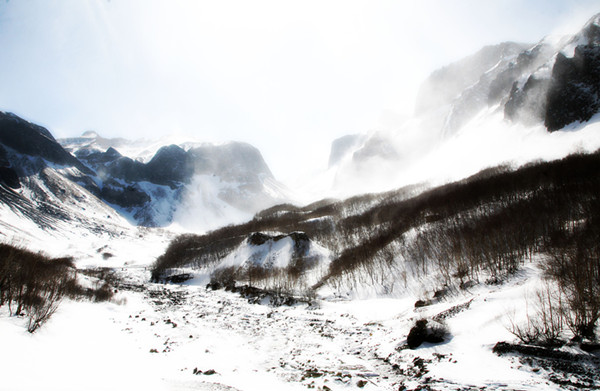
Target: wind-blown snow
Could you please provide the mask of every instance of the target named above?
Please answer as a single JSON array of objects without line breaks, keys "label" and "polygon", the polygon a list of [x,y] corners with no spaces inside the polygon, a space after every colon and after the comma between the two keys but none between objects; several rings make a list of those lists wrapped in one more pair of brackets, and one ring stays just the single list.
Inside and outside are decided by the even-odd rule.
[{"label": "wind-blown snow", "polygon": [[173,221],[172,228],[176,230],[181,230],[197,232],[205,232],[225,225],[239,223],[243,222],[252,218],[253,214],[236,208],[222,199],[222,194],[227,191],[237,191],[239,184],[225,181],[218,177],[210,175],[196,175],[186,187],[181,200],[173,216]]},{"label": "wind-blown snow", "polygon": [[511,123],[504,119],[503,112],[499,106],[493,106],[482,111],[453,135],[441,137],[440,131],[425,127],[426,123],[419,119],[408,120],[400,130],[386,132],[386,140],[399,153],[397,158],[385,159],[375,156],[356,165],[352,159],[352,155],[348,155],[340,165],[315,179],[312,186],[306,185],[306,194],[318,194],[342,198],[354,194],[383,191],[419,183],[428,183],[433,186],[465,178],[487,168],[506,164],[516,167],[534,161],[545,161],[562,158],[575,152],[592,152],[600,148],[600,114],[595,115],[587,123],[574,123],[558,131],[549,133],[543,125],[527,126],[517,123]]}]

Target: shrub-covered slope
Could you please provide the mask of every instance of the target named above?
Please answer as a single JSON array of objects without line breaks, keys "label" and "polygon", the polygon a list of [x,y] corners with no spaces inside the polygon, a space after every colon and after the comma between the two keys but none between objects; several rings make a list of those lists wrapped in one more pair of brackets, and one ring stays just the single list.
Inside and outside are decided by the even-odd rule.
[{"label": "shrub-covered slope", "polygon": [[182,235],[175,239],[154,265],[154,277],[158,278],[173,268],[190,266],[202,269],[216,264],[241,245],[245,245],[253,233],[271,231],[286,233],[298,231],[306,233],[309,239],[330,250],[332,259],[327,271],[313,288],[352,291],[367,286],[381,293],[389,293],[413,279],[429,279],[434,286],[464,287],[477,280],[498,281],[517,270],[521,264],[535,254],[560,254],[574,250],[598,235],[597,220],[600,215],[600,153],[585,155],[573,155],[558,161],[531,164],[515,170],[505,167],[489,169],[464,180],[419,193],[415,187],[391,192],[356,197],[343,201],[327,200],[301,208],[289,205],[280,205],[257,214],[253,220],[241,225],[228,226],[204,235]]}]

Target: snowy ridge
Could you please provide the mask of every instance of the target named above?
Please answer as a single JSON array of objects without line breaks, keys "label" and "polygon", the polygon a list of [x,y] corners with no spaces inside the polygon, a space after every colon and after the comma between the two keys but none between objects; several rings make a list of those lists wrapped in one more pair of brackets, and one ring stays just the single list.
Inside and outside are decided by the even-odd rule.
[{"label": "snowy ridge", "polygon": [[254,279],[253,285],[262,289],[300,295],[309,291],[311,286],[317,283],[327,273],[331,257],[330,251],[311,240],[304,232],[294,232],[287,234],[269,232],[267,233],[254,233],[249,236],[227,254],[212,261],[207,261],[208,256],[201,255],[185,267],[168,268],[160,273],[160,280],[173,280],[173,276],[186,276],[186,285],[195,285],[204,286],[215,281],[219,284],[228,284],[229,278],[238,279],[245,278]]},{"label": "snowy ridge", "polygon": [[580,32],[571,37],[563,39],[567,43],[562,43],[560,52],[567,57],[572,58],[575,54],[575,50],[577,46],[588,45],[598,45],[600,37],[597,35],[600,30],[600,14],[591,18],[584,26]]}]

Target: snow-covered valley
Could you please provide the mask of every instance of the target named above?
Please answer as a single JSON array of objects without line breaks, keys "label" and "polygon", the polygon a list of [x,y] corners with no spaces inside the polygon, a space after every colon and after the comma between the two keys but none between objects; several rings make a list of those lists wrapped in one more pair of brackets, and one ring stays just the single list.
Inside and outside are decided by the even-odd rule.
[{"label": "snow-covered valley", "polygon": [[[417,389],[446,390],[482,389],[501,390],[549,390],[593,388],[600,384],[595,366],[582,359],[582,373],[560,373],[542,359],[509,354],[500,356],[492,352],[496,342],[515,340],[508,330],[509,318],[522,319],[525,315],[526,299],[539,284],[539,271],[532,262],[511,280],[502,285],[481,285],[447,298],[432,306],[415,308],[415,296],[363,300],[314,300],[312,304],[273,307],[267,304],[252,304],[238,294],[192,285],[148,284],[149,272],[142,267],[119,268],[119,292],[109,304],[65,301],[51,320],[35,334],[24,333],[20,318],[7,318],[4,312],[0,323],[4,356],[12,358],[3,364],[3,389],[96,390],[119,389],[180,390],[202,389],[211,390],[317,389],[326,390],[364,389],[379,390]],[[443,345],[425,344],[414,351],[406,347],[406,337],[415,320],[425,317],[443,319],[452,335]],[[576,347],[564,348],[575,357],[599,361]]]}]

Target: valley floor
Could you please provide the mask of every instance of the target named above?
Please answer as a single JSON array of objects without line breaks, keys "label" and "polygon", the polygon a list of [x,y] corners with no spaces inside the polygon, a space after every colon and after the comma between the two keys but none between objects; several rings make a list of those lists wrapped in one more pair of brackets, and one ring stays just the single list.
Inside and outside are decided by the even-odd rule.
[{"label": "valley floor", "polygon": [[[564,389],[559,383],[572,389],[598,387],[600,383],[598,377],[556,372],[542,362],[510,354],[499,356],[491,352],[496,342],[515,339],[506,329],[508,313],[522,311],[527,292],[539,282],[535,267],[527,268],[511,282],[501,286],[483,286],[428,307],[414,309],[414,298],[341,301],[318,301],[314,304],[276,307],[250,303],[236,293],[213,291],[197,286],[148,284],[148,273],[142,266],[119,270],[123,281],[118,293],[111,303],[64,302],[52,319],[34,334],[26,333],[23,319],[9,317],[4,311],[0,317],[0,334],[3,356],[1,388],[5,390],[133,390],[261,390],[330,389],[400,390],[406,389],[455,390],[473,389],[514,390]],[[417,318],[445,318],[452,337],[444,344],[422,346],[415,350],[405,348],[406,336]]]}]

